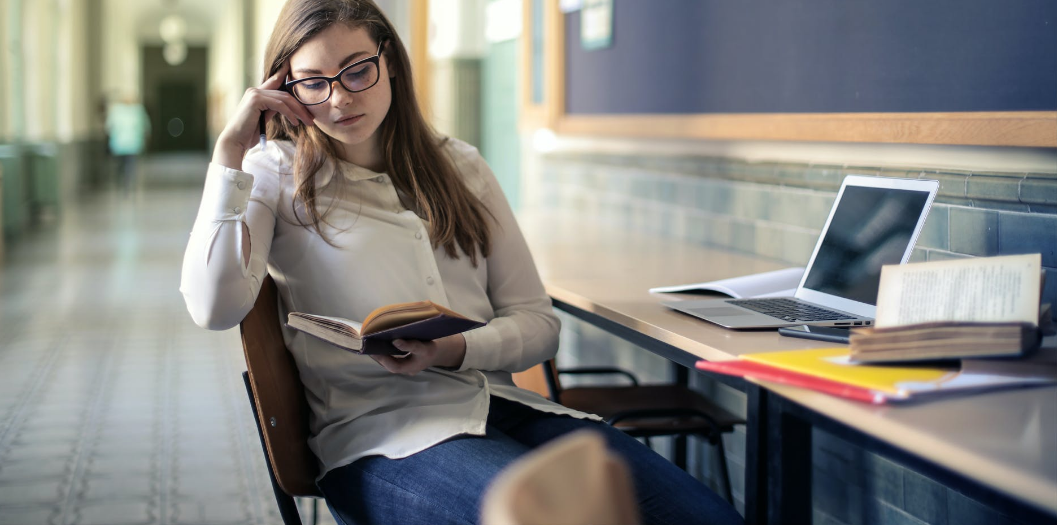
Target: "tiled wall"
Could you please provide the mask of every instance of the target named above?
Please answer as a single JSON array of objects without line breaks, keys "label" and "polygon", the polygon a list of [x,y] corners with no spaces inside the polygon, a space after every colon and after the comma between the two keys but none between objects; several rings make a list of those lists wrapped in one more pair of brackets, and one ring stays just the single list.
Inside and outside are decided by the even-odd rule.
[{"label": "tiled wall", "polygon": [[535,193],[527,196],[529,208],[575,209],[628,229],[676,237],[704,244],[755,254],[794,265],[806,264],[844,175],[859,174],[940,180],[940,191],[912,257],[912,261],[1040,252],[1047,275],[1043,301],[1057,304],[1057,174],[937,171],[924,169],[739,162],[735,160],[700,157],[650,157],[607,155],[563,154],[542,158],[541,184]]},{"label": "tiled wall", "polygon": [[[620,227],[755,254],[792,265],[805,265],[845,174],[938,179],[941,189],[911,260],[938,260],[961,257],[1040,252],[1047,273],[1044,301],[1057,303],[1057,174],[942,171],[924,169],[744,162],[724,158],[661,156],[656,157],[560,153],[541,157],[538,183],[525,196],[525,206],[534,209],[577,210]],[[1014,523],[997,512],[899,465],[817,430],[813,442],[814,523],[855,525],[877,523],[928,524]],[[634,370],[646,381],[668,381],[668,361],[565,315],[559,366],[611,363]],[[724,440],[737,508],[743,512],[745,433],[743,427]],[[691,384],[737,413],[745,414],[745,395],[694,373]],[[711,451],[706,444],[697,444],[691,454],[691,472],[714,485]],[[667,443],[658,448],[667,454]]]}]

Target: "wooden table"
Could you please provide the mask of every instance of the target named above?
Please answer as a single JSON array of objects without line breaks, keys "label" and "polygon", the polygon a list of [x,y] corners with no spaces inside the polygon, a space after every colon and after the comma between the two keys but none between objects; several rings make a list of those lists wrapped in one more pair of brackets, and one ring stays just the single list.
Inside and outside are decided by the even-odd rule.
[{"label": "wooden table", "polygon": [[[1027,522],[1052,521],[1057,515],[1057,387],[1031,388],[954,397],[900,405],[873,406],[787,386],[713,376],[746,392],[748,399],[745,507],[748,523],[806,523],[811,521],[811,427],[818,427],[887,457],[1014,517]],[[523,215],[519,219],[547,290],[556,307],[690,369],[697,360],[727,360],[748,353],[820,347],[826,343],[782,337],[773,331],[735,332],[665,308],[659,302],[681,296],[649,294],[649,287],[707,281],[778,269],[786,265],[751,256],[710,249],[673,240],[630,233],[609,226],[583,223],[569,218]]]}]

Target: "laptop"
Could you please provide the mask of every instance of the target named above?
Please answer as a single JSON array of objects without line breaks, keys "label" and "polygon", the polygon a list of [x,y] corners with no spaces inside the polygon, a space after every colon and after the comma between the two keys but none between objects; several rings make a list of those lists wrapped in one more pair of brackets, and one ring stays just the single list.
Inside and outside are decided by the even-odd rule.
[{"label": "laptop", "polygon": [[794,296],[785,298],[728,299],[669,301],[661,304],[673,309],[731,329],[767,329],[799,325],[852,327],[873,325],[882,265],[908,262],[938,189],[938,181],[849,175],[844,180]]}]

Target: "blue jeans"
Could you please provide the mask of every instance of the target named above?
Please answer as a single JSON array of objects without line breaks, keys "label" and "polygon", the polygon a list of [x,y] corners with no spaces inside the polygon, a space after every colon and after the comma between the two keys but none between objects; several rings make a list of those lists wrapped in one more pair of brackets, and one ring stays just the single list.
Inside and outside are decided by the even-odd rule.
[{"label": "blue jeans", "polygon": [[318,484],[336,521],[344,525],[409,525],[478,524],[482,497],[491,480],[505,467],[533,448],[562,435],[585,428],[592,429],[604,435],[610,449],[623,458],[631,469],[643,523],[680,525],[697,524],[741,524],[743,519],[732,506],[701,483],[638,441],[603,423],[540,412],[523,405],[492,396],[485,436],[459,436],[403,459],[369,456],[328,472]]}]

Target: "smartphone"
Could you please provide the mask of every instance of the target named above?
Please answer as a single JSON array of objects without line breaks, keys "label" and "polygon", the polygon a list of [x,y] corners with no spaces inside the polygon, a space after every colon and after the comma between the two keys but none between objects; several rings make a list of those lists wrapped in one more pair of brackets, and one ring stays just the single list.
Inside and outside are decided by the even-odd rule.
[{"label": "smartphone", "polygon": [[778,334],[785,336],[839,343],[849,343],[850,329],[841,327],[826,327],[801,325],[798,326],[778,328]]}]

